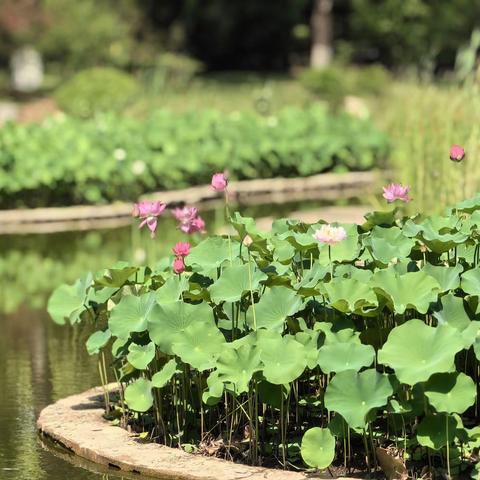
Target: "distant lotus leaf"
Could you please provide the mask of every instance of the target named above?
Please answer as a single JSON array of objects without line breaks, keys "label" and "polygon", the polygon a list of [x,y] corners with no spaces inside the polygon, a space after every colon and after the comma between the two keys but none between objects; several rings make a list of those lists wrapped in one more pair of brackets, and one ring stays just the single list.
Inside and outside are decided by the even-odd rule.
[{"label": "distant lotus leaf", "polygon": [[375,226],[383,226],[387,227],[393,225],[395,221],[398,208],[393,209],[388,211],[376,211],[368,213],[364,216],[366,222],[362,225],[362,229],[366,231],[371,230]]},{"label": "distant lotus leaf", "polygon": [[90,273],[79,279],[72,285],[62,285],[56,288],[49,299],[47,307],[48,312],[54,321],[59,324],[64,324],[67,319],[71,325],[75,323],[79,320],[80,314],[87,308],[85,307],[87,291],[92,282],[92,277]]},{"label": "distant lotus leaf", "polygon": [[422,313],[426,313],[431,303],[436,301],[439,293],[441,289],[439,283],[432,277],[423,271],[406,273],[402,275],[398,275],[390,269],[377,271],[372,278],[371,283],[378,295],[383,296],[391,303],[395,313],[403,314],[407,308],[413,308]]},{"label": "distant lotus leaf", "polygon": [[127,338],[131,332],[141,332],[147,330],[147,318],[155,303],[155,293],[148,293],[140,296],[130,295],[123,296],[118,304],[112,309],[108,324],[113,336],[121,338]]},{"label": "distant lotus leaf", "polygon": [[383,347],[378,353],[378,361],[394,369],[396,375],[401,382],[411,385],[428,380],[433,373],[447,372],[453,370],[455,354],[464,348],[462,339],[458,334],[457,330],[447,325],[432,327],[426,325],[422,320],[413,319],[393,329],[390,333],[386,342]]},{"label": "distant lotus leaf", "polygon": [[261,370],[260,356],[260,352],[258,348],[246,343],[235,348],[229,345],[229,348],[224,348],[216,363],[218,375],[218,379],[223,382],[227,382],[232,384],[237,394],[248,392],[251,379],[256,372]]},{"label": "distant lotus leaf", "polygon": [[375,356],[375,349],[370,345],[366,345],[355,343],[346,342],[344,343],[335,343],[323,345],[318,352],[318,364],[324,373],[341,372],[347,370],[353,370],[358,371],[363,367],[367,367],[371,365]]},{"label": "distant lotus leaf", "polygon": [[139,378],[133,383],[127,386],[124,393],[125,401],[130,409],[139,412],[146,412],[152,407],[153,403],[153,396],[151,391],[152,385],[150,381],[143,378]]},{"label": "distant lotus leaf", "polygon": [[293,336],[289,335],[282,337],[279,334],[268,338],[259,339],[258,343],[261,350],[261,359],[264,365],[263,370],[264,377],[271,383],[276,384],[287,384],[298,378],[303,372],[306,366],[305,347],[300,343],[295,340]]},{"label": "distant lotus leaf", "polygon": [[251,236],[252,240],[262,240],[270,234],[260,231],[256,225],[255,219],[250,217],[244,217],[238,212],[234,212],[231,218],[231,223],[232,225],[238,233],[241,239],[245,238],[246,234]]},{"label": "distant lotus leaf", "polygon": [[172,379],[175,374],[180,372],[176,358],[170,360],[164,365],[160,371],[154,374],[151,381],[153,387],[158,388],[163,388]]},{"label": "distant lotus leaf", "polygon": [[[434,415],[429,415],[425,416],[418,426],[417,431],[417,439],[420,445],[436,450],[439,450],[454,440],[457,423],[453,416],[442,413]],[[448,437],[447,434],[447,428],[448,430]]]},{"label": "distant lotus leaf", "polygon": [[[352,261],[356,259],[360,250],[358,231],[357,225],[351,224],[337,224],[346,230],[347,234],[347,238],[344,240],[331,247],[331,257],[332,261],[337,262]],[[328,265],[329,263],[328,245],[319,244],[320,251],[319,260],[322,265]],[[320,225],[315,225],[311,228],[320,228]]]},{"label": "distant lotus leaf", "polygon": [[[274,330],[283,331],[285,321],[287,317],[296,313],[302,305],[302,298],[293,290],[283,286],[276,286],[267,289],[255,306],[256,328],[265,328]],[[253,313],[250,306],[248,320],[250,325],[253,329]]]},{"label": "distant lotus leaf", "polygon": [[374,291],[369,285],[356,279],[342,278],[335,278],[334,280],[323,285],[325,289],[332,307],[344,313],[353,313],[361,314],[370,310],[375,309],[378,305],[378,301]]},{"label": "distant lotus leaf", "polygon": [[134,343],[131,343],[128,348],[129,354],[128,352],[127,358],[128,362],[134,367],[139,370],[145,370],[155,356],[155,344],[151,342],[146,345],[138,345]]},{"label": "distant lotus leaf", "polygon": [[449,293],[441,298],[440,303],[442,308],[433,314],[437,320],[439,325],[448,325],[460,331],[462,331],[469,326],[472,321],[465,310],[464,301],[461,297],[456,297],[453,293]]},{"label": "distant lotus leaf", "polygon": [[480,296],[480,268],[476,268],[463,273],[461,280],[461,287],[464,292],[471,295],[475,295]]},{"label": "distant lotus leaf", "polygon": [[336,445],[335,438],[328,428],[323,428],[315,427],[306,431],[302,439],[301,448],[301,455],[306,464],[317,469],[323,469],[328,467],[333,461],[335,457],[335,449]]},{"label": "distant lotus leaf", "polygon": [[208,237],[193,248],[192,248],[190,253],[186,258],[185,263],[189,266],[194,266],[196,270],[210,270],[218,267],[226,260],[230,259],[230,256],[238,256],[239,245],[238,242],[232,242],[230,245],[228,240],[221,237]]},{"label": "distant lotus leaf", "polygon": [[236,266],[225,267],[221,276],[209,289],[212,300],[216,303],[221,303],[222,301],[233,302],[240,300],[243,294],[251,289],[255,290],[258,288],[260,281],[264,280],[268,277],[257,268],[253,263],[249,266],[248,264]]},{"label": "distant lotus leaf", "polygon": [[437,412],[458,413],[462,413],[474,404],[476,396],[476,388],[475,384],[471,378],[463,373],[454,372],[448,373],[440,373],[432,375],[425,386],[425,394],[429,400],[429,403],[434,407]]},{"label": "distant lotus leaf", "polygon": [[201,371],[213,368],[216,364],[216,360],[226,345],[225,338],[215,325],[211,323],[193,322],[185,328],[181,334],[175,336],[172,342],[172,351],[181,358],[182,361]]},{"label": "distant lotus leaf", "polygon": [[393,394],[393,389],[387,375],[378,373],[375,369],[369,369],[359,373],[352,370],[344,371],[336,374],[333,379],[328,385],[325,394],[325,405],[329,410],[334,411],[340,414],[352,428],[365,428],[367,424],[367,416],[371,410],[381,407],[387,404],[389,396]]},{"label": "distant lotus leaf", "polygon": [[172,345],[184,332],[189,325],[193,323],[198,323],[204,325],[215,325],[214,322],[212,309],[205,303],[196,304],[196,305],[184,303],[183,301],[178,301],[160,305],[160,304],[155,305],[150,313],[148,320],[148,329],[150,337],[164,354],[173,355]]},{"label": "distant lotus leaf", "polygon": [[460,274],[462,273],[463,269],[462,265],[458,264],[453,267],[447,267],[443,265],[435,266],[431,264],[427,263],[422,270],[432,277],[436,279],[440,286],[442,291],[446,291],[458,289],[460,285]]},{"label": "distant lotus leaf", "polygon": [[364,241],[364,244],[368,245],[374,258],[383,264],[387,264],[394,258],[400,259],[408,257],[416,242],[412,239],[405,236],[400,228],[396,227],[384,228],[375,225],[371,232],[371,236]]},{"label": "distant lotus leaf", "polygon": [[104,330],[106,331],[97,331],[90,335],[86,342],[86,346],[87,352],[91,355],[98,354],[101,349],[106,345],[111,337],[111,333],[109,329]]}]

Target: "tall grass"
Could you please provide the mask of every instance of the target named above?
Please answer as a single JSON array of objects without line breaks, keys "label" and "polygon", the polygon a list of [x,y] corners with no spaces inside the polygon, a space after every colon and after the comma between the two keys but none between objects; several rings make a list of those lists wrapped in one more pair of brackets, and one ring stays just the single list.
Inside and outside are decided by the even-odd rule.
[{"label": "tall grass", "polygon": [[[463,88],[450,86],[426,85],[406,83],[394,85],[385,100],[377,106],[376,117],[380,124],[391,136],[392,146],[390,164],[394,179],[411,185],[416,211],[439,212],[445,206],[480,191],[480,168],[478,164],[480,149],[480,93],[478,88]],[[462,144],[467,152],[466,157],[462,163],[454,163],[449,158],[449,150],[452,143]]]}]

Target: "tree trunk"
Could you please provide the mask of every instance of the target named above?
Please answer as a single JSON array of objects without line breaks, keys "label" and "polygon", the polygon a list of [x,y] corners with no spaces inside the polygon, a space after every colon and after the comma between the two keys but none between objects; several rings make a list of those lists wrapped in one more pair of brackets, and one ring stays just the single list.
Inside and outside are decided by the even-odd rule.
[{"label": "tree trunk", "polygon": [[313,68],[324,68],[330,64],[332,56],[332,10],[333,0],[314,0],[314,5],[311,20],[312,43],[310,57],[310,66]]}]

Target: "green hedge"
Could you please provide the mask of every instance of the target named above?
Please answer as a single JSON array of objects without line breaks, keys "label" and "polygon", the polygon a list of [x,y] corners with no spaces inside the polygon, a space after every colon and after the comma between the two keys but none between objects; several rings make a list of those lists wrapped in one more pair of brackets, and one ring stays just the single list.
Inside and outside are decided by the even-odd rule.
[{"label": "green hedge", "polygon": [[305,176],[325,171],[367,170],[378,164],[386,154],[387,140],[371,123],[344,115],[331,117],[320,105],[305,110],[287,108],[274,117],[264,117],[254,114],[238,112],[228,115],[215,111],[206,111],[177,114],[166,111],[159,111],[143,121],[111,114],[88,120],[83,120],[66,117],[52,119],[41,125],[25,125],[9,124],[0,130],[0,207],[66,205],[83,203],[98,204],[118,200],[132,201],[147,191],[178,188],[209,182],[212,172],[228,169],[232,179]]}]

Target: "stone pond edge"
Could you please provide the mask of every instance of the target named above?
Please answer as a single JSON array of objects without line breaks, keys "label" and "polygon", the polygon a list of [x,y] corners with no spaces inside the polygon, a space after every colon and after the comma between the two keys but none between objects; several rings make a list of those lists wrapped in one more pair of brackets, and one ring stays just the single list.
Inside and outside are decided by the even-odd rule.
[{"label": "stone pond edge", "polygon": [[37,421],[37,427],[40,433],[80,457],[101,465],[125,472],[137,473],[164,480],[302,480],[308,478],[332,478],[327,475],[323,476],[318,475],[308,476],[302,473],[237,464],[220,459],[187,453],[181,450],[157,444],[143,442],[123,429],[112,425],[103,418],[102,397],[103,388],[98,387],[67,397],[48,406],[42,410]]}]

